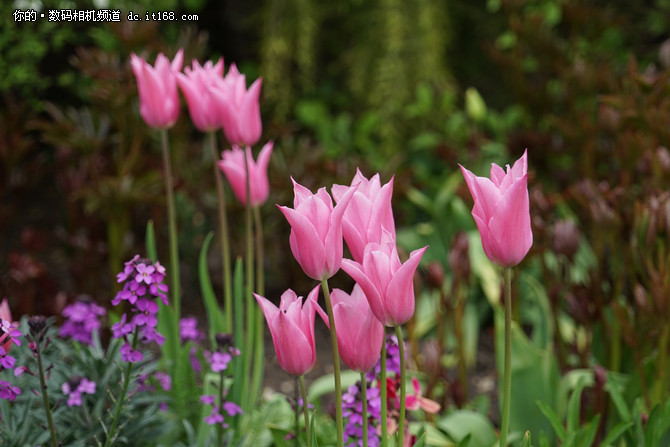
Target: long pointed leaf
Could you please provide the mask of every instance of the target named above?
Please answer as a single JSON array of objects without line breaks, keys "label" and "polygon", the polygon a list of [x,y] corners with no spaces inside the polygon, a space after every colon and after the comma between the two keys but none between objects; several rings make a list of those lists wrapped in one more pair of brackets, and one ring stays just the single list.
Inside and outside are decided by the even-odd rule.
[{"label": "long pointed leaf", "polygon": [[560,419],[553,409],[543,402],[538,400],[536,403],[540,410],[549,421],[560,440],[563,441],[567,437],[567,433],[565,429],[562,424]]},{"label": "long pointed leaf", "polygon": [[571,433],[577,431],[579,427],[581,397],[585,384],[583,377],[580,377],[569,399],[567,413],[567,432]]},{"label": "long pointed leaf", "polygon": [[611,429],[607,435],[603,440],[601,444],[602,447],[606,447],[611,444],[615,441],[634,424],[631,422],[621,422],[615,426]]},{"label": "long pointed leaf", "polygon": [[224,315],[218,303],[212,286],[207,263],[207,254],[209,247],[215,233],[210,232],[205,239],[201,248],[199,256],[198,270],[199,274],[199,279],[203,302],[207,316],[209,328],[209,335],[210,341],[214,342],[214,334],[224,332]]}]

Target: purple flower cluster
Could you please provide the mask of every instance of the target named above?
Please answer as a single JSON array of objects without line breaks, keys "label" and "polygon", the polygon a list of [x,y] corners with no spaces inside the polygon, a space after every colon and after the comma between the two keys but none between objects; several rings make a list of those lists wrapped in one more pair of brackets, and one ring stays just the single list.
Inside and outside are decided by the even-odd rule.
[{"label": "purple flower cluster", "polygon": [[74,376],[64,383],[61,387],[63,394],[68,397],[67,403],[68,407],[77,406],[82,406],[82,394],[95,394],[96,390],[96,383],[80,376]]},{"label": "purple flower cluster", "polygon": [[59,331],[60,337],[70,337],[81,343],[93,345],[93,332],[99,330],[101,326],[100,318],[105,316],[106,312],[104,308],[92,302],[79,301],[75,303],[67,306],[63,309],[62,314],[65,320]]},{"label": "purple flower cluster", "polygon": [[203,419],[209,425],[221,424],[222,428],[227,428],[228,426],[224,421],[224,412],[229,416],[233,416],[243,413],[242,409],[237,405],[232,402],[222,402],[221,408],[215,404],[216,396],[212,395],[204,395],[199,399],[202,403],[213,406],[210,414]]},{"label": "purple flower cluster", "polygon": [[[363,423],[362,408],[361,383],[359,380],[356,384],[352,385],[348,388],[347,392],[342,395],[343,417],[346,418],[346,424],[344,430],[344,435],[348,440],[347,447],[363,446]],[[380,389],[376,387],[372,387],[369,381],[366,393],[368,404],[367,403],[368,447],[376,447],[380,444],[380,439],[377,433],[375,421],[380,421],[381,411],[381,402]]]},{"label": "purple flower cluster", "polygon": [[126,300],[132,305],[130,318],[124,313],[120,321],[112,326],[113,338],[123,338],[125,342],[120,349],[122,360],[133,363],[141,361],[143,357],[142,353],[132,347],[128,339],[128,335],[135,333],[143,343],[157,342],[161,346],[165,338],[156,331],[158,306],[155,299],[159,298],[164,304],[168,305],[167,295],[168,287],[163,282],[165,275],[165,268],[158,262],[154,263],[147,259],[142,259],[137,255],[125,264],[124,270],[117,275],[117,281],[124,284],[122,289],[112,301],[112,305],[117,305]]}]

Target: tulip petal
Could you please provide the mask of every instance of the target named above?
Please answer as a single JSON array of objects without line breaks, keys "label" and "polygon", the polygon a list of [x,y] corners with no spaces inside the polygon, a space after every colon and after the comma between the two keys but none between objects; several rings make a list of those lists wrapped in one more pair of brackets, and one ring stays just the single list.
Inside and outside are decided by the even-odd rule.
[{"label": "tulip petal", "polygon": [[322,273],[321,269],[325,262],[326,257],[323,243],[309,219],[300,213],[290,208],[277,205],[291,225],[290,245],[294,256],[307,275],[314,279],[319,280]]},{"label": "tulip petal", "polygon": [[416,270],[428,246],[421,248],[411,253],[409,258],[395,273],[391,279],[387,291],[386,305],[388,314],[392,319],[395,327],[403,324],[410,319],[414,312],[415,305],[413,283],[413,278]]},{"label": "tulip petal", "polygon": [[387,320],[381,295],[375,284],[370,280],[359,263],[348,259],[343,259],[341,267],[349,276],[351,276],[362,289],[367,299],[371,309],[376,318],[385,325]]}]

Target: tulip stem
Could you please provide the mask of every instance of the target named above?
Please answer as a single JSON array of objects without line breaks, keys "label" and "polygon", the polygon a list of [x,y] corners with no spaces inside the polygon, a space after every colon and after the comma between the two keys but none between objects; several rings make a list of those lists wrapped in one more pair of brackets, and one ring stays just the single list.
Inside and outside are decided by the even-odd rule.
[{"label": "tulip stem", "polygon": [[512,270],[510,266],[505,269],[505,302],[504,317],[505,321],[504,326],[504,361],[503,394],[500,443],[499,444],[500,447],[506,447],[507,443],[507,437],[509,425],[509,420],[511,393],[511,331],[512,309],[511,278]]},{"label": "tulip stem", "polygon": [[363,447],[368,447],[368,427],[367,396],[367,380],[365,371],[360,373],[361,379],[361,392],[362,414],[362,427]]},{"label": "tulip stem", "polygon": [[311,447],[311,435],[310,431],[309,410],[306,388],[304,379],[304,375],[299,375],[299,381],[300,385],[303,404],[303,409],[305,425],[306,443],[307,447]]},{"label": "tulip stem", "polygon": [[[250,199],[249,164],[245,153],[246,200],[245,207],[246,247],[246,266],[245,270],[246,276],[246,345],[251,352],[249,355],[245,356],[244,371],[244,383],[242,389],[251,391],[249,387],[249,382],[251,375],[251,361],[253,355],[254,359],[257,350],[253,348],[256,344],[262,341],[258,339],[258,333],[262,333],[262,328],[260,331],[256,329],[261,323],[257,324],[260,310],[254,305],[252,293],[254,289],[254,250],[253,226]],[[243,393],[243,408],[245,412],[249,410],[255,399],[251,392]]]},{"label": "tulip stem", "polygon": [[403,334],[401,326],[397,325],[395,328],[396,336],[398,343],[400,362],[400,370],[401,374],[400,381],[400,405],[399,412],[398,435],[398,440],[396,445],[400,446],[404,445],[403,440],[404,442],[405,421],[406,413],[405,403],[406,399],[406,385],[405,381],[406,371]]},{"label": "tulip stem", "polygon": [[[169,244],[171,269],[171,293],[174,310],[174,323],[177,324],[180,318],[180,285],[179,262],[176,215],[174,202],[173,181],[167,132],[167,129],[161,129],[161,141],[164,171],[164,177],[167,201],[169,233]],[[176,355],[171,359],[176,361]]]},{"label": "tulip stem", "polygon": [[380,379],[381,401],[381,447],[387,447],[388,443],[388,431],[387,420],[388,406],[386,378],[387,374],[387,357],[386,340],[384,339],[382,343],[382,347],[380,359]]},{"label": "tulip stem", "polygon": [[222,265],[223,273],[224,302],[225,312],[225,323],[224,332],[232,333],[233,317],[231,267],[227,218],[224,188],[220,170],[217,162],[218,156],[216,148],[216,136],[212,130],[209,134],[210,147],[213,159],[213,165],[216,184],[221,244]]},{"label": "tulip stem", "polygon": [[[263,315],[258,306],[254,306],[255,312],[255,326],[256,334],[254,346],[253,371],[251,393],[251,406],[253,406],[255,399],[260,395],[260,391],[264,370],[263,318]],[[264,259],[262,225],[259,205],[252,208],[254,220],[255,251],[256,267],[256,279],[255,290],[259,295],[264,296],[265,292],[264,287],[264,272],[263,265]]]},{"label": "tulip stem", "polygon": [[327,279],[321,279],[321,284],[325,298],[330,330],[332,351],[333,355],[334,372],[336,407],[336,421],[338,441],[338,447],[343,447],[343,429],[342,406],[341,379],[340,374],[339,351],[334,316]]}]

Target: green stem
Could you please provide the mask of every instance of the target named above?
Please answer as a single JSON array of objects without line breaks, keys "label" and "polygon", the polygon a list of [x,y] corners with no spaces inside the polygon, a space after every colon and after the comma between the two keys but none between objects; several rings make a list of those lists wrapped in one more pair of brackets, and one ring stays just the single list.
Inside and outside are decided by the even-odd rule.
[{"label": "green stem", "polygon": [[[127,362],[126,370],[124,374],[124,379],[120,396],[116,402],[116,407],[112,421],[112,424],[106,438],[105,447],[108,447],[112,445],[116,436],[115,432],[119,422],[120,415],[129,385],[133,366],[133,362]],[[132,350],[136,349],[138,341],[138,328],[136,327],[133,334],[133,340],[131,348]]]},{"label": "green stem", "polygon": [[367,401],[367,380],[365,371],[360,373],[361,379],[361,391],[362,413],[362,425],[363,447],[368,447],[368,424]]},{"label": "green stem", "polygon": [[48,396],[41,354],[41,341],[36,340],[36,353],[38,365],[40,383],[43,401],[51,438],[51,443],[52,447],[57,447],[58,443],[57,438]]},{"label": "green stem", "polygon": [[[262,379],[264,374],[264,350],[263,333],[264,327],[263,320],[263,316],[258,306],[253,306],[256,308],[255,315],[255,324],[256,336],[254,346],[253,372],[251,394],[253,401],[259,397]],[[254,221],[256,260],[256,293],[265,297],[264,282],[264,269],[263,264],[264,260],[263,243],[263,236],[261,216],[259,206],[253,206]]]},{"label": "green stem", "polygon": [[398,341],[401,374],[400,381],[400,402],[398,430],[398,438],[397,445],[402,447],[404,439],[405,422],[406,412],[405,404],[406,398],[406,371],[403,334],[401,326],[396,326],[395,330]]},{"label": "green stem", "polygon": [[228,228],[224,188],[220,170],[217,163],[218,155],[216,148],[216,137],[214,132],[209,132],[209,139],[211,151],[213,159],[213,166],[216,184],[220,231],[223,277],[225,315],[225,323],[224,332],[232,333],[233,317],[231,267]]},{"label": "green stem", "polygon": [[177,225],[174,201],[173,182],[169,147],[168,142],[167,129],[161,129],[161,141],[164,172],[164,177],[166,193],[168,214],[170,259],[171,287],[170,293],[173,303],[175,324],[178,324],[180,317],[180,302],[181,298],[180,287],[179,262],[177,231]]},{"label": "green stem", "polygon": [[512,309],[511,278],[512,268],[508,266],[505,270],[505,306],[504,317],[505,321],[504,326],[504,367],[503,390],[502,415],[501,424],[500,447],[506,447],[507,443],[507,437],[509,426],[509,420],[511,393],[511,331]]},{"label": "green stem", "polygon": [[[250,390],[251,368],[251,361],[255,351],[254,347],[256,343],[261,342],[257,338],[258,331],[255,328],[260,310],[254,301],[252,293],[254,289],[254,249],[253,226],[250,200],[249,163],[245,153],[246,191],[247,200],[245,204],[246,250],[246,266],[245,270],[246,276],[246,346],[252,351],[252,355],[245,356],[243,390]],[[249,391],[243,394],[243,408],[245,412],[248,411],[254,398]]]},{"label": "green stem", "polygon": [[387,447],[388,443],[387,410],[388,406],[387,389],[386,383],[387,379],[387,359],[386,340],[384,339],[382,343],[382,347],[380,361],[381,370],[380,373],[381,406],[381,447]]},{"label": "green stem", "polygon": [[306,437],[306,443],[307,447],[311,447],[311,437],[309,417],[309,410],[308,405],[306,388],[304,379],[304,375],[300,375],[299,378],[300,385],[303,404],[303,409],[305,425]]},{"label": "green stem", "polygon": [[329,323],[331,339],[331,344],[333,355],[335,388],[336,408],[336,421],[338,441],[338,447],[343,447],[343,429],[342,406],[341,379],[340,374],[339,351],[335,323],[329,289],[328,286],[327,279],[322,279],[321,283],[325,299]]}]

